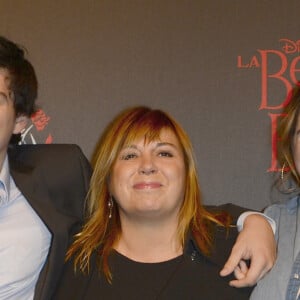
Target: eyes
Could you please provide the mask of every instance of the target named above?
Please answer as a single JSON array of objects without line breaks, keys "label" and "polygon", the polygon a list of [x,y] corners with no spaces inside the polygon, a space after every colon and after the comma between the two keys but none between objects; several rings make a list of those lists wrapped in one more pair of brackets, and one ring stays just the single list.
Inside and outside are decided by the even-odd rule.
[{"label": "eyes", "polygon": [[[121,160],[130,160],[138,158],[138,157],[143,154],[137,150],[134,150],[130,151],[126,150],[123,152],[122,150],[121,155]],[[172,151],[168,150],[156,150],[158,151],[154,151],[153,155],[157,157],[168,158],[174,157],[174,153]]]},{"label": "eyes", "polygon": [[121,157],[122,160],[128,160],[133,159],[137,157],[137,154],[133,153],[129,153],[127,154],[122,154]]},{"label": "eyes", "polygon": [[174,156],[171,152],[165,151],[163,151],[159,153],[159,156],[164,157],[173,157]]}]

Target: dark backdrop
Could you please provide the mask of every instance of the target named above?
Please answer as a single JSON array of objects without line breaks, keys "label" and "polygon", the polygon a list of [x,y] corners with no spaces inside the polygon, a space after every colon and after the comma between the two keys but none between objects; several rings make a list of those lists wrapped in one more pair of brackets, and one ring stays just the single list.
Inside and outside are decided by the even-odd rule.
[{"label": "dark backdrop", "polygon": [[34,119],[24,139],[28,142],[78,143],[87,156],[91,156],[97,140],[103,129],[115,114],[125,107],[137,104],[148,105],[168,111],[179,121],[190,135],[195,148],[201,185],[205,202],[214,204],[231,202],[252,208],[261,208],[279,197],[271,189],[277,167],[275,159],[276,149],[272,149],[271,118],[275,121],[289,88],[300,77],[297,73],[300,35],[299,18],[300,4],[299,0],[243,0],[189,0],[130,0],[124,1],[58,0],[1,0],[0,5],[0,33],[25,46],[36,69],[39,80],[39,104],[43,112]]}]

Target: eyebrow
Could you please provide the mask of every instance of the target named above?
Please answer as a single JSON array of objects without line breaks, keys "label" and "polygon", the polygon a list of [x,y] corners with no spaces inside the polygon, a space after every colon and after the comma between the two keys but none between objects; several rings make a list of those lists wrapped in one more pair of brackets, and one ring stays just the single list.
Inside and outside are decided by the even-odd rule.
[{"label": "eyebrow", "polygon": [[[174,148],[178,148],[177,147],[175,144],[167,142],[158,142],[155,147],[170,146]],[[138,151],[138,147],[134,144],[132,144],[127,146],[126,146],[122,148],[123,150],[126,149],[137,149]]]},{"label": "eyebrow", "polygon": [[157,144],[157,147],[164,146],[170,146],[174,148],[177,148],[177,146],[172,143],[166,142],[161,142]]}]

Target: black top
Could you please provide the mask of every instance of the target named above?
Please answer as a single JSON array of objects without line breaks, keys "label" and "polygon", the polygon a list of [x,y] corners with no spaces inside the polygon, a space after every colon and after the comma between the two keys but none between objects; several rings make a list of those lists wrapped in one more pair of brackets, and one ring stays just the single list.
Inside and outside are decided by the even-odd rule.
[{"label": "black top", "polygon": [[91,259],[91,269],[89,275],[85,276],[80,273],[74,275],[73,270],[73,262],[67,263],[64,275],[55,298],[56,300],[65,299],[79,300],[106,299],[116,299],[120,300],[137,299],[149,300],[162,299],[210,299],[235,300],[249,299],[252,288],[237,289],[229,286],[228,283],[232,276],[224,278],[220,277],[219,272],[227,258],[236,236],[236,228],[230,228],[229,232],[217,226],[215,244],[217,250],[209,257],[204,257],[196,246],[192,237],[187,242],[183,255],[168,261],[160,263],[141,263],[133,261],[114,251],[109,259],[109,263],[113,277],[112,285],[108,283],[103,274],[98,271],[95,253]]},{"label": "black top", "polygon": [[[114,251],[109,260],[113,277],[112,285],[110,284],[103,278],[95,276],[91,276],[96,279],[91,281],[86,296],[87,299],[93,299],[96,290],[101,289],[101,296],[105,299],[159,299],[160,297],[168,287],[173,278],[180,270],[184,262],[184,256],[182,255],[169,261],[158,263],[142,263],[133,261],[122,255]],[[102,287],[98,287],[100,283]]]}]

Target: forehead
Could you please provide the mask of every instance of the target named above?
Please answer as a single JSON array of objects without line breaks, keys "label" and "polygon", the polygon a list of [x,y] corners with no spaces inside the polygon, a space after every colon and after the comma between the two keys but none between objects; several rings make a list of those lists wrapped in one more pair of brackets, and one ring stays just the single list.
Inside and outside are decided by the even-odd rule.
[{"label": "forehead", "polygon": [[179,144],[179,142],[178,138],[174,132],[170,129],[167,129],[165,128],[161,130],[159,134],[158,140],[161,141],[171,141],[175,144]]},{"label": "forehead", "polygon": [[142,135],[137,136],[131,140],[132,139],[130,139],[126,141],[124,146],[129,146],[127,145],[142,143],[143,145],[147,145],[151,143],[155,143],[159,142],[166,143],[170,143],[176,146],[180,146],[180,143],[178,138],[174,132],[171,129],[167,128],[162,128],[161,130],[154,135],[145,133]]}]

